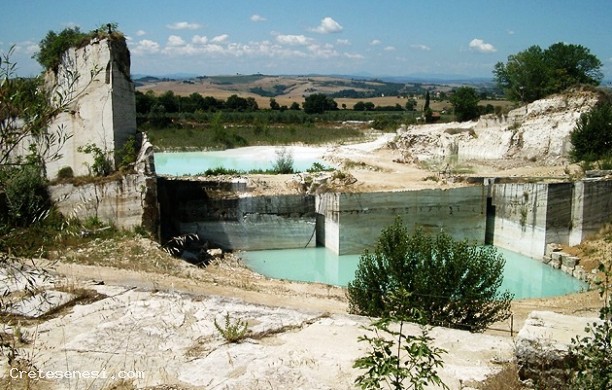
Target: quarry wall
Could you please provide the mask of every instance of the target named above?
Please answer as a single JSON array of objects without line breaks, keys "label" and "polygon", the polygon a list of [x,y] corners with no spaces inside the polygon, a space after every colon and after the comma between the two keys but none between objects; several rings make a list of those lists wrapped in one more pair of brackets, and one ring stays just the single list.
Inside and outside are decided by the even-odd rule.
[{"label": "quarry wall", "polygon": [[317,213],[324,217],[319,219],[317,240],[340,255],[361,253],[365,249],[371,247],[378,237],[382,229],[392,224],[397,216],[401,217],[410,230],[419,227],[428,232],[434,233],[443,230],[458,239],[466,239],[484,244],[486,217],[486,194],[483,185],[449,189],[432,189],[413,191],[358,193],[330,193],[319,195],[317,199]]},{"label": "quarry wall", "polygon": [[89,218],[96,218],[101,221],[113,224],[118,228],[130,230],[138,227],[142,227],[151,232],[156,232],[159,222],[155,177],[141,174],[128,174],[116,179],[96,182],[82,185],[66,184],[51,185],[48,189],[51,198],[62,214],[68,217],[75,217],[83,221]]},{"label": "quarry wall", "polygon": [[364,249],[373,247],[382,229],[393,223],[399,215],[410,230],[419,227],[431,233],[443,230],[456,239],[467,239],[473,242],[493,244],[533,258],[542,258],[549,243],[574,245],[596,232],[603,224],[612,220],[611,180],[586,180],[575,182],[545,183],[497,183],[495,179],[484,180],[483,184],[454,188],[388,192],[342,193],[331,192],[315,195],[251,195],[236,183],[199,182],[191,179],[159,178],[158,185],[163,237],[194,232],[213,244],[228,249],[255,250],[266,249],[299,248],[317,245],[326,247],[340,255],[362,253]]},{"label": "quarry wall", "polygon": [[218,183],[162,178],[158,178],[158,192],[162,225],[161,233],[162,239],[185,233],[196,233],[212,245],[227,249],[253,250],[299,248],[316,245],[315,230],[316,225],[315,200],[313,195],[285,195],[253,196],[241,191],[241,186],[230,183],[224,186]]}]

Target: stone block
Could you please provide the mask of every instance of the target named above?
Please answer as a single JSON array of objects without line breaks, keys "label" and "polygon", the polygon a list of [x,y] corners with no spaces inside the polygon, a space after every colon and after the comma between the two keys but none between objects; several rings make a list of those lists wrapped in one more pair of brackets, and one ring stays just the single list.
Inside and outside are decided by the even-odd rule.
[{"label": "stone block", "polygon": [[554,252],[558,252],[561,251],[561,247],[559,244],[555,243],[549,243],[548,245],[547,243],[545,250],[545,255],[543,256],[548,256],[550,257]]},{"label": "stone block", "polygon": [[565,254],[564,253],[561,257],[561,261],[563,266],[573,269],[578,263],[579,262],[579,258],[578,257]]}]

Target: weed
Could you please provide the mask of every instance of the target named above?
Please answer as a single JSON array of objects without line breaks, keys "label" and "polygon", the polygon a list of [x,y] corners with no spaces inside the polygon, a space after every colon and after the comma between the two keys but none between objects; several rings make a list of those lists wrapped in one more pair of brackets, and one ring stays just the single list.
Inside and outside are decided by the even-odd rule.
[{"label": "weed", "polygon": [[216,319],[214,319],[214,323],[215,327],[227,342],[232,343],[237,343],[241,341],[246,337],[248,330],[248,322],[243,321],[239,318],[234,321],[230,318],[229,312],[227,312],[224,318],[225,318],[224,326],[219,325]]}]

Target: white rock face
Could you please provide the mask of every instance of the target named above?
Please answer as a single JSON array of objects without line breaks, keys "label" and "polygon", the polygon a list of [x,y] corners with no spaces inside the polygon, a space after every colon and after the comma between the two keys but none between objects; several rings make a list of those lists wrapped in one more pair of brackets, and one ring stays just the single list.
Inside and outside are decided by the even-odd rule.
[{"label": "white rock face", "polygon": [[47,162],[47,177],[54,178],[61,167],[71,166],[75,176],[87,175],[93,162],[93,155],[79,152],[79,148],[89,144],[94,144],[104,152],[114,165],[114,152],[122,147],[129,137],[136,135],[136,123],[134,87],[129,77],[130,67],[129,53],[123,41],[94,40],[87,46],[77,49],[69,49],[64,55],[56,75],[51,71],[46,74],[47,84],[53,86],[55,96],[63,96],[69,103],[68,111],[58,115],[49,127],[50,132],[54,132],[61,128],[65,134],[71,136],[60,150],[62,156],[59,160]]},{"label": "white rock face", "polygon": [[511,111],[508,116],[499,118],[494,115],[483,115],[478,122],[467,122],[412,126],[400,134],[396,143],[398,148],[402,151],[407,162],[436,158],[442,159],[454,156],[461,160],[504,159],[516,158],[521,159],[535,159],[550,164],[561,164],[567,159],[570,148],[569,136],[581,114],[589,111],[597,103],[597,93],[575,90],[564,94],[554,95]]}]

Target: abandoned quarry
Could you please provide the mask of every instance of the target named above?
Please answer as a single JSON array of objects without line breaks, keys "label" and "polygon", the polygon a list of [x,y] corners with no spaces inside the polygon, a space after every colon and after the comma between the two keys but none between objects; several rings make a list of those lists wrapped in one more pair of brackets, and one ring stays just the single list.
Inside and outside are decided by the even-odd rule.
[{"label": "abandoned quarry", "polygon": [[[598,321],[603,302],[593,282],[602,276],[597,264],[610,261],[609,223],[612,219],[612,171],[586,168],[572,161],[570,135],[582,115],[594,109],[604,94],[595,88],[578,86],[498,114],[485,114],[472,121],[400,124],[393,132],[374,129],[369,121],[339,121],[333,125],[340,129],[361,129],[368,135],[359,139],[314,145],[284,145],[285,152],[293,147],[332,169],[281,174],[241,172],[237,173],[172,175],[155,171],[163,152],[147,134],[138,131],[134,85],[130,75],[130,55],[124,41],[103,37],[67,52],[57,69],[46,77],[58,95],[70,92],[69,108],[54,115],[48,128],[62,128],[72,135],[61,144],[61,155],[45,163],[49,197],[63,217],[97,221],[95,226],[74,233],[85,241],[29,257],[7,254],[0,264],[0,332],[1,338],[0,389],[355,389],[355,380],[363,371],[354,365],[369,347],[358,339],[365,334],[372,335],[371,318],[351,313],[346,285],[273,277],[253,270],[245,260],[248,252],[323,249],[341,260],[321,264],[326,273],[340,274],[343,258],[374,250],[379,234],[399,216],[410,230],[420,228],[430,233],[445,232],[454,238],[510,251],[579,283],[576,291],[562,295],[540,295],[512,300],[510,318],[492,324],[479,334],[435,325],[428,332],[432,345],[445,350],[438,376],[451,389],[520,389],[544,383],[552,389],[568,380],[564,367],[573,338],[586,336],[585,326]],[[130,168],[95,180],[77,180],[91,175],[96,153],[83,153],[94,145],[110,153],[121,150],[130,139],[138,140],[136,159]],[[282,149],[274,144],[233,149],[241,157]],[[422,329],[416,324],[403,324],[402,332],[418,336]],[[531,270],[534,278],[522,284],[555,283]],[[114,238],[103,235],[111,228],[133,233]],[[26,139],[13,152],[24,157],[29,152]],[[71,167],[73,178],[57,179],[64,168]],[[237,340],[230,340],[229,333],[243,328]]]}]

